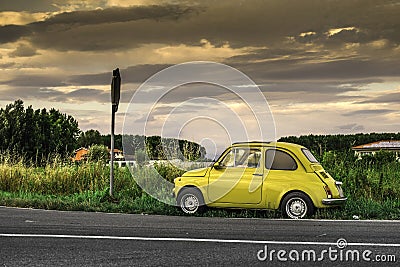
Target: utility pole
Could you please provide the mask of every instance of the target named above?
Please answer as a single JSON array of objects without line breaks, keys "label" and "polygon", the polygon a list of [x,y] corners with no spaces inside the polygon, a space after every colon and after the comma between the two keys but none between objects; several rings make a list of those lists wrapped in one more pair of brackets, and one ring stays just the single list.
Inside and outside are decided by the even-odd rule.
[{"label": "utility pole", "polygon": [[113,193],[114,173],[114,140],[115,118],[115,114],[117,111],[120,98],[120,91],[121,79],[118,67],[117,69],[113,70],[113,74],[111,86],[111,96],[112,108],[111,129],[111,151],[110,172],[110,188],[109,193],[111,197],[113,197]]}]

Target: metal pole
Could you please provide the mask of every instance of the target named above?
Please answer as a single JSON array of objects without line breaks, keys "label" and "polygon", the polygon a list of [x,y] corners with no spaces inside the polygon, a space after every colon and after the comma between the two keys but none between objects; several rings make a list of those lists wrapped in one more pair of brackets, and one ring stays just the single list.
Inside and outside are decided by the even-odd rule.
[{"label": "metal pole", "polygon": [[116,106],[112,105],[112,113],[111,132],[111,152],[110,171],[110,188],[109,193],[112,198],[113,195],[113,190],[114,172],[114,137],[115,119],[115,107]]}]

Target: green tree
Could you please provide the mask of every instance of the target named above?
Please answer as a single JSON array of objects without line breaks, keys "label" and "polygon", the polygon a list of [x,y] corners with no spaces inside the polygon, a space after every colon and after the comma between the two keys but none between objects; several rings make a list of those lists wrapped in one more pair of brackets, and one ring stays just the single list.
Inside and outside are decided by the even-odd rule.
[{"label": "green tree", "polygon": [[99,145],[95,144],[97,145],[92,145],[89,149],[87,156],[87,159],[90,161],[95,161],[95,162],[99,161],[103,162],[107,162],[109,158],[109,152],[107,147],[103,145]]},{"label": "green tree", "polygon": [[48,112],[46,109],[38,110],[33,110],[31,106],[25,109],[22,100],[17,100],[13,103],[8,105],[4,108],[0,109],[0,151],[9,154],[17,159],[22,158],[27,162],[41,163],[43,160],[47,160],[53,154],[57,154],[63,157],[67,156],[73,151],[79,130],[77,121],[71,116],[59,112],[58,110],[52,109]]},{"label": "green tree", "polygon": [[85,147],[87,147],[86,148],[96,144],[99,145],[107,145],[103,143],[102,137],[99,131],[97,130],[91,129],[85,132],[81,132],[81,134],[80,134],[76,144],[76,148]]}]

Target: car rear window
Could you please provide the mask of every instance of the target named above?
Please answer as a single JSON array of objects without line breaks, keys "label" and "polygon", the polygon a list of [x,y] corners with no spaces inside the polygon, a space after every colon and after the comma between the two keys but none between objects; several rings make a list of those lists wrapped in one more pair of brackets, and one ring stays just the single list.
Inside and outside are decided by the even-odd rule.
[{"label": "car rear window", "polygon": [[313,163],[318,163],[318,161],[311,152],[307,149],[302,149],[303,154],[304,154],[309,161]]}]

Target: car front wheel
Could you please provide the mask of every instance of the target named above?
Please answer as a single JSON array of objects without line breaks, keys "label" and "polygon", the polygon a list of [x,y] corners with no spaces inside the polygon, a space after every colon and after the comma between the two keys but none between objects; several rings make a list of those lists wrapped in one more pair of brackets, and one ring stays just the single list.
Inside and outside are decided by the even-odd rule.
[{"label": "car front wheel", "polygon": [[299,192],[294,192],[289,194],[283,199],[281,207],[282,213],[287,217],[294,219],[300,219],[313,214],[314,212],[314,207],[312,202],[308,196],[303,193]]},{"label": "car front wheel", "polygon": [[194,188],[185,188],[179,194],[177,199],[177,203],[185,214],[193,214],[197,212],[200,213],[204,211],[205,210],[205,206],[203,197],[200,191]]}]

